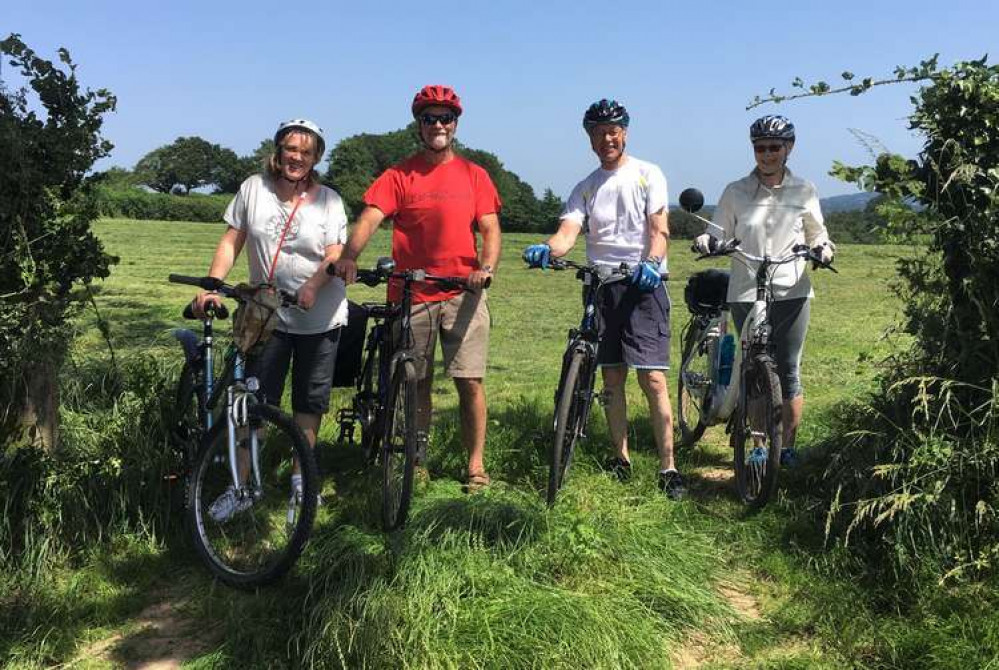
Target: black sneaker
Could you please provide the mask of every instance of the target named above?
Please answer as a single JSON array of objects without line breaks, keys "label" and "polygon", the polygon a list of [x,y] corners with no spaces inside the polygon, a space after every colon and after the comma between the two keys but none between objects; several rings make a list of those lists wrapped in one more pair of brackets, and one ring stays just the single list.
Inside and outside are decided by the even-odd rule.
[{"label": "black sneaker", "polygon": [[623,482],[630,479],[632,472],[632,466],[630,462],[618,456],[608,457],[604,464],[604,469],[614,475],[619,481]]},{"label": "black sneaker", "polygon": [[675,470],[663,471],[658,474],[658,486],[661,492],[673,500],[681,500],[686,494],[686,490],[680,473]]}]

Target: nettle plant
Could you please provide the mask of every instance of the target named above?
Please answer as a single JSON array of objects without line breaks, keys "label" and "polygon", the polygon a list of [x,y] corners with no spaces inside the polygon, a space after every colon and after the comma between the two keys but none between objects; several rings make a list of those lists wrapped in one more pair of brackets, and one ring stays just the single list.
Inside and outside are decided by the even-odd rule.
[{"label": "nettle plant", "polygon": [[[67,319],[85,296],[76,290],[93,279],[106,277],[116,259],[106,254],[90,227],[97,214],[88,193],[87,173],[96,160],[108,155],[112,145],[99,135],[105,113],[115,110],[115,97],[106,90],[81,89],[69,52],[60,48],[58,64],[37,56],[15,33],[0,42],[0,184],[0,446],[28,442],[53,448],[58,440],[58,372],[68,346]],[[10,77],[19,77],[20,87],[10,89]]]},{"label": "nettle plant", "polygon": [[[914,337],[911,349],[894,358],[883,374],[881,389],[841,427],[839,443],[824,475],[825,493],[832,499],[827,528],[866,543],[883,562],[912,575],[929,557],[944,569],[936,575],[955,576],[992,572],[999,564],[999,411],[996,392],[999,387],[999,66],[989,66],[984,58],[938,69],[935,56],[914,68],[896,68],[896,78],[852,84],[834,90],[823,82],[807,87],[797,79],[801,94],[755,99],[752,105],[837,92],[863,93],[876,86],[899,81],[920,81],[909,126],[925,139],[921,152],[913,159],[883,152],[872,165],[853,167],[835,163],[831,174],[886,196],[877,207],[896,239],[920,242],[918,255],[899,261],[897,290],[903,301],[905,317],[901,328]],[[839,515],[849,512],[840,526]]]}]

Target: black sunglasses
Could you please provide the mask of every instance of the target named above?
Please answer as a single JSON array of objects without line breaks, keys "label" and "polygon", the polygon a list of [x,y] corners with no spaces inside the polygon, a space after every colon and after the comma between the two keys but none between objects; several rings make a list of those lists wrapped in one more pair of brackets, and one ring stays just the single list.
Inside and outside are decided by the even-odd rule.
[{"label": "black sunglasses", "polygon": [[452,113],[434,114],[428,113],[424,113],[420,115],[420,120],[423,125],[432,126],[439,122],[443,125],[446,126],[454,122],[457,117]]},{"label": "black sunglasses", "polygon": [[783,148],[784,144],[753,144],[754,152],[759,154],[766,153],[777,153]]}]

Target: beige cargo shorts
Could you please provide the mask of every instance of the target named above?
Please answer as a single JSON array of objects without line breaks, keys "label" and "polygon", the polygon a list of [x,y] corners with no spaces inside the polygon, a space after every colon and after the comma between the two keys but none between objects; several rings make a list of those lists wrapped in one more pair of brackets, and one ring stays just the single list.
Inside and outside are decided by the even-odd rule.
[{"label": "beige cargo shorts", "polygon": [[422,379],[433,374],[433,364],[437,339],[440,338],[445,372],[448,376],[456,378],[481,378],[485,376],[491,320],[485,291],[466,291],[447,300],[414,304],[411,313],[412,347],[415,357],[417,377]]}]

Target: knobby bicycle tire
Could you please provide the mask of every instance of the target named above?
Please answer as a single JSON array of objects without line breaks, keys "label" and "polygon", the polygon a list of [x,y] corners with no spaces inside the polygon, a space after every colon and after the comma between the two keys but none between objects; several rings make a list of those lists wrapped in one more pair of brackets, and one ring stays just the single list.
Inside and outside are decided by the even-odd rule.
[{"label": "knobby bicycle tire", "polygon": [[359,400],[356,409],[362,415],[360,444],[365,461],[368,465],[372,465],[377,461],[380,444],[383,434],[381,419],[384,414],[378,407],[380,400],[384,395],[380,378],[381,372],[382,343],[378,342],[371,351],[368,359],[365,363],[364,376],[359,394]]},{"label": "knobby bicycle tire", "polygon": [[[248,428],[239,429],[237,450],[249,459],[249,450],[244,447],[250,430],[256,431],[259,440],[261,489],[256,497],[247,493],[226,519],[217,504],[233,482],[229,467],[227,421],[219,420],[205,437],[191,476],[188,505],[188,524],[197,553],[219,580],[231,586],[249,588],[269,583],[279,578],[290,569],[306,545],[315,519],[319,481],[314,455],[301,431],[289,416],[273,406],[259,403],[248,406]],[[301,497],[294,495],[290,484],[294,462],[299,464],[302,481]]]},{"label": "knobby bicycle tire", "polygon": [[554,417],[554,438],[550,454],[549,473],[546,499],[549,506],[554,504],[558,492],[564,484],[567,473],[571,463],[574,448],[579,433],[578,428],[584,412],[583,408],[586,401],[583,395],[581,387],[584,383],[582,376],[584,364],[588,356],[584,351],[574,351],[561,381]]},{"label": "knobby bicycle tire", "polygon": [[382,515],[383,527],[389,531],[399,529],[405,524],[411,499],[417,444],[416,414],[417,404],[417,384],[415,368],[412,361],[405,360],[398,363],[393,374],[384,414],[384,427],[381,445],[381,455],[383,479],[382,492]]},{"label": "knobby bicycle tire", "polygon": [[182,368],[177,384],[170,422],[170,435],[171,443],[183,460],[184,467],[189,468],[198,452],[201,439],[203,422],[202,405],[202,390],[198,384],[194,367],[188,361]]},{"label": "knobby bicycle tire", "polygon": [[[703,419],[703,413],[707,411],[709,402],[714,389],[712,362],[712,352],[702,344],[704,339],[705,331],[697,325],[696,316],[692,318],[686,329],[682,347],[681,364],[677,384],[677,419],[681,434],[680,446],[690,446],[700,440],[707,427]],[[692,390],[696,384],[697,390]]]},{"label": "knobby bicycle tire", "polygon": [[744,398],[736,413],[731,439],[734,456],[735,478],[738,494],[744,503],[755,508],[762,508],[776,491],[783,434],[781,387],[774,362],[767,356],[760,355],[753,358],[744,376],[745,392]]}]

